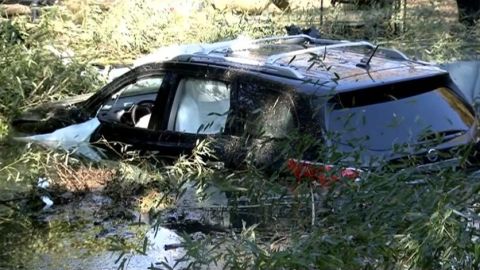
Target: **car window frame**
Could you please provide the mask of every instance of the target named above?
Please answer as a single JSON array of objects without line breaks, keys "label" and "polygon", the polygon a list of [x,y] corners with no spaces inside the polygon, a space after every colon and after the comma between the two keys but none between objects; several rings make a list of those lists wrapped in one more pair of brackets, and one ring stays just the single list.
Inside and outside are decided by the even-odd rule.
[{"label": "car window frame", "polygon": [[[138,150],[156,151],[167,156],[190,152],[195,146],[196,142],[207,138],[229,140],[231,135],[226,128],[223,133],[215,134],[194,134],[168,130],[168,121],[179,84],[182,78],[198,78],[208,80],[215,80],[225,82],[230,88],[230,103],[235,89],[235,80],[228,68],[198,67],[194,65],[171,63],[165,63],[164,68],[164,78],[162,84],[159,89],[148,128],[144,129],[119,124],[103,123],[103,129],[109,132],[107,140],[118,141],[129,145]],[[227,115],[227,127],[230,120]]]},{"label": "car window frame", "polygon": [[156,63],[151,63],[138,67],[134,68],[122,75],[114,79],[99,90],[93,95],[81,104],[82,108],[86,114],[90,115],[90,117],[95,117],[102,104],[103,104],[113,95],[127,86],[141,79],[148,77],[161,76],[165,76],[167,72],[166,71],[163,66]]},{"label": "car window frame", "polygon": [[[170,70],[166,75],[170,77],[168,79],[164,79],[164,86],[162,83],[162,87],[168,87],[168,91],[163,92],[168,93],[168,97],[165,99],[166,104],[156,104],[154,108],[160,108],[164,105],[164,110],[158,111],[154,110],[151,123],[153,130],[165,132],[171,134],[183,134],[202,137],[210,136],[211,137],[232,135],[228,128],[231,120],[232,108],[234,93],[236,90],[236,80],[231,75],[228,69],[219,67],[206,67],[204,66],[200,67],[190,66],[189,68],[179,69],[179,68]],[[230,107],[229,114],[227,117],[225,130],[221,133],[213,134],[201,134],[187,133],[178,131],[168,130],[168,125],[180,82],[184,79],[189,79],[189,78],[206,80],[219,81],[225,83],[230,89]]]},{"label": "car window frame", "polygon": [[[156,89],[149,94],[156,94],[155,99],[152,100],[155,105],[159,92],[163,83],[165,77],[165,73],[156,73],[150,74],[144,76],[134,77],[129,80],[125,81],[117,87],[107,96],[99,103],[96,116],[99,120],[99,121],[104,123],[107,122],[124,126],[128,126],[137,129],[146,129],[134,126],[130,126],[120,122],[112,121],[108,121],[113,119],[104,118],[99,114],[103,111],[108,111],[114,108],[118,108],[117,104],[121,97],[122,99],[123,91],[129,86],[137,83],[144,80],[155,79],[161,78],[162,80],[161,84]],[[117,93],[119,96],[115,98],[115,100],[108,109],[104,109],[104,107]],[[126,96],[129,97],[135,98],[135,95],[131,96]],[[147,95],[146,93],[141,95]]]},{"label": "car window frame", "polygon": [[[189,134],[202,134],[209,135],[226,134],[225,129],[227,122],[228,117],[231,113],[232,94],[231,93],[232,84],[229,82],[223,80],[207,78],[201,78],[189,76],[182,76],[175,90],[175,94],[169,115],[169,119],[167,123],[167,130],[179,132]],[[226,113],[225,122],[220,132],[209,132],[206,130],[209,123],[203,123],[198,127],[196,132],[188,131],[182,131],[174,130],[178,120],[180,110],[182,106],[183,95],[185,91],[185,83],[191,80],[197,81],[199,83],[207,83],[209,82],[223,86],[226,88],[228,96],[226,100],[228,103],[228,110],[221,112],[224,116]],[[201,130],[202,126],[204,130]],[[206,124],[207,126],[203,125]]]},{"label": "car window frame", "polygon": [[[354,94],[358,91],[368,91],[371,93],[377,91],[381,92],[384,89],[391,87],[401,88],[402,87],[406,88],[413,87],[424,90],[420,91],[416,91],[413,96],[430,92],[431,91],[435,91],[442,87],[446,88],[450,94],[454,96],[474,117],[470,130],[474,129],[478,124],[478,116],[471,104],[469,104],[465,96],[452,80],[447,73],[443,74],[424,77],[402,81],[379,85],[376,85],[372,87],[365,87],[342,92],[332,95],[324,101],[326,104],[323,117],[324,125],[324,138],[330,146],[338,143],[338,142],[325,134],[331,133],[330,114],[333,109],[332,105],[332,101],[335,100],[337,94],[347,94],[351,93]],[[389,151],[389,149],[382,149],[382,151]]]}]

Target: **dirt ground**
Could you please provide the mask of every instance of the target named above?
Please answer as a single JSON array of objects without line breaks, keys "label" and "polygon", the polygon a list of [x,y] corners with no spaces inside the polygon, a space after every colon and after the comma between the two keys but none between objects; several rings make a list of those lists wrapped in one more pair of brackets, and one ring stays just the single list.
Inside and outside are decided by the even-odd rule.
[{"label": "dirt ground", "polygon": [[456,19],[458,15],[456,1],[454,0],[405,0],[403,1],[407,1],[407,5],[409,9],[421,6],[428,7],[435,7],[435,10],[439,12],[446,17],[452,17]]}]

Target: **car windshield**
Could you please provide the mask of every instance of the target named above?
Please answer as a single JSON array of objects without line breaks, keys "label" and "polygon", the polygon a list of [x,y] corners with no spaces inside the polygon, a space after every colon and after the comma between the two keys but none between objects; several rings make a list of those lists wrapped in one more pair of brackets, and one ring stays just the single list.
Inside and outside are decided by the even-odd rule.
[{"label": "car windshield", "polygon": [[397,87],[384,88],[379,91],[356,91],[337,95],[331,102],[330,111],[327,124],[332,140],[343,146],[354,148],[361,146],[373,151],[383,151],[390,150],[396,146],[415,145],[449,140],[466,133],[474,123],[474,116],[467,106],[463,103],[451,89],[442,86],[429,89],[404,89]]}]

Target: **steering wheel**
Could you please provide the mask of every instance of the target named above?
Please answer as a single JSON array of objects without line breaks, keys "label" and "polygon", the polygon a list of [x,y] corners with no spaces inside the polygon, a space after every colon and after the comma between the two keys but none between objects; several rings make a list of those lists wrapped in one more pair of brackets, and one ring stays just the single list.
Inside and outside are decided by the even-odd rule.
[{"label": "steering wheel", "polygon": [[137,124],[140,119],[144,116],[152,113],[154,105],[154,101],[148,100],[144,100],[132,106],[131,111],[131,119],[134,126]]}]

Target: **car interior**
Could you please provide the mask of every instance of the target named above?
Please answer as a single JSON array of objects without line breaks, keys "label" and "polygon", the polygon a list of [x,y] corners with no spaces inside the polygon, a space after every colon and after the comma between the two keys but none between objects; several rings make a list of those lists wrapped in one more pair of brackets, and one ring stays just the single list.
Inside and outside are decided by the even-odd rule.
[{"label": "car interior", "polygon": [[177,89],[169,119],[168,130],[179,132],[198,134],[217,134],[222,132],[225,128],[228,112],[230,108],[230,88],[225,82],[192,78],[186,78],[181,80]]},{"label": "car interior", "polygon": [[111,96],[101,107],[97,115],[101,120],[117,123],[121,123],[130,126],[140,128],[148,128],[148,125],[150,117],[158,91],[162,83],[163,79],[162,77],[155,77],[138,80],[134,83],[128,85]]}]

